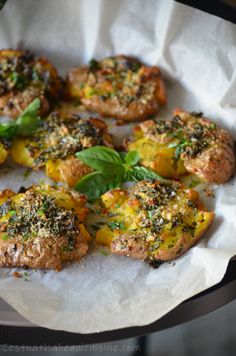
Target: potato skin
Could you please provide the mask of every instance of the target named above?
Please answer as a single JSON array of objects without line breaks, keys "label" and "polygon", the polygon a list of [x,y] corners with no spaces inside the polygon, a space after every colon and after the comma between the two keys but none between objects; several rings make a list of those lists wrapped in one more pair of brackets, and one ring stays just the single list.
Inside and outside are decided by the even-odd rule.
[{"label": "potato skin", "polygon": [[[233,139],[229,133],[225,130],[219,127],[216,127],[216,140],[215,145],[204,150],[195,157],[194,158],[190,158],[183,153],[182,157],[184,161],[184,165],[187,171],[195,174],[205,181],[221,184],[227,182],[233,174],[235,170],[235,162],[234,143]],[[181,111],[177,110],[173,113],[179,116],[187,121],[188,113]],[[204,118],[200,118],[199,121],[202,125],[209,127],[212,123],[208,119]]]},{"label": "potato skin", "polygon": [[[228,132],[215,125],[209,120],[201,116],[191,114],[178,109],[174,111],[174,116],[171,121],[162,121],[157,122],[151,120],[141,123],[134,128],[134,140],[125,142],[126,147],[130,150],[137,150],[140,154],[142,159],[141,163],[145,166],[149,167],[161,175],[166,178],[178,179],[182,175],[188,172],[196,174],[201,179],[213,183],[223,183],[230,179],[235,169],[234,141]],[[180,142],[183,148],[176,160],[176,148]],[[177,138],[179,128],[181,131],[181,138]],[[198,145],[193,152],[194,145]],[[175,148],[173,143],[177,143]]]},{"label": "potato skin", "polygon": [[[43,117],[47,114],[50,108],[51,102],[59,97],[62,91],[62,81],[57,72],[56,68],[44,57],[34,57],[34,55],[27,51],[11,50],[0,50],[0,66],[4,74],[4,69],[8,62],[8,68],[2,78],[2,87],[0,84],[0,115],[5,115],[13,118],[17,118],[35,98],[40,98],[41,104],[40,115]],[[17,78],[21,78],[21,82],[17,83]],[[10,78],[15,78],[16,82]],[[22,70],[22,65],[24,66],[24,70]],[[16,66],[18,62],[20,65]]]},{"label": "potato skin", "polygon": [[200,200],[197,192],[191,189],[186,188],[179,183],[170,181],[166,182],[154,181],[143,181],[136,184],[127,191],[116,189],[109,191],[102,196],[103,203],[106,210],[105,215],[106,225],[99,230],[96,235],[97,242],[107,244],[113,253],[140,259],[146,260],[150,262],[161,261],[163,262],[175,259],[184,253],[200,239],[211,224],[214,218],[214,213],[206,211]]},{"label": "potato skin", "polygon": [[79,180],[79,179],[88,174],[92,172],[92,170],[81,161],[75,157],[71,156],[65,159],[49,160],[46,162],[45,171],[46,175],[53,180],[57,182],[62,182],[66,183],[70,188],[74,187]]},{"label": "potato skin", "polygon": [[[0,193],[0,204],[2,213],[0,219],[0,266],[5,267],[25,267],[41,269],[53,269],[57,271],[61,270],[66,262],[74,261],[78,261],[87,253],[88,247],[88,234],[82,223],[87,213],[87,209],[84,206],[86,199],[82,196],[75,192],[71,192],[64,188],[57,188],[44,185],[45,186],[35,186],[28,189],[23,193],[17,194],[7,189]],[[9,220],[11,216],[8,211],[4,212],[4,204],[11,204],[10,208],[14,207],[15,217],[19,219],[19,224],[21,224],[18,209],[27,209],[27,204],[33,208],[39,196],[55,197],[55,204],[53,207],[55,214],[55,224],[60,215],[57,215],[57,208],[64,208],[58,212],[66,219],[67,211],[74,209],[73,213],[75,217],[73,228],[75,229],[73,236],[73,248],[67,250],[63,248],[68,244],[68,238],[59,232],[55,232],[52,224],[51,232],[44,236],[43,230],[38,229],[38,234],[26,238],[20,234],[15,234],[8,231],[9,236],[5,237]],[[31,227],[33,230],[35,224],[39,224],[36,219],[32,216]],[[47,221],[47,216],[41,217],[41,209],[39,219]],[[48,206],[45,211],[46,215],[50,210],[51,206]],[[68,229],[72,228],[68,224]],[[68,218],[70,222],[70,214]]]},{"label": "potato skin", "polygon": [[108,117],[113,117],[122,120],[132,121],[145,119],[158,111],[160,106],[166,104],[166,92],[165,85],[162,79],[159,67],[148,67],[133,58],[120,55],[119,56],[106,58],[96,63],[96,67],[87,66],[75,68],[69,71],[66,81],[66,91],[69,97],[75,98],[79,98],[84,106],[91,111],[96,112]]}]

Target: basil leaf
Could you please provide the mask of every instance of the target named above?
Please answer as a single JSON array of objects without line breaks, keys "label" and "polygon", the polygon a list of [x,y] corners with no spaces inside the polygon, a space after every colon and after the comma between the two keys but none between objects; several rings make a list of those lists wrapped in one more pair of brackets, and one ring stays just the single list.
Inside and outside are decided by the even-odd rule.
[{"label": "basil leaf", "polygon": [[152,170],[148,168],[141,166],[136,166],[132,168],[131,168],[128,173],[127,176],[127,180],[130,181],[139,181],[147,179],[157,179],[162,181],[164,180],[162,177]]},{"label": "basil leaf", "polygon": [[169,148],[177,148],[175,147],[179,146],[179,142],[173,142],[169,144],[168,147]]},{"label": "basil leaf", "polygon": [[118,175],[114,177],[105,175],[100,172],[93,172],[81,178],[77,184],[76,183],[75,189],[81,193],[86,195],[88,199],[88,200],[92,200],[97,199],[103,194],[109,190],[118,187],[120,187],[122,183],[122,177],[118,176]]},{"label": "basil leaf", "polygon": [[111,148],[103,146],[95,146],[76,153],[76,156],[85,164],[90,167],[107,175],[125,174],[125,169],[122,164],[123,164],[122,158],[120,156],[118,152]]},{"label": "basil leaf", "polygon": [[127,152],[119,152],[119,154],[123,163],[125,163],[125,158],[127,154]]},{"label": "basil leaf", "polygon": [[1,123],[0,126],[0,137],[4,138],[8,138],[9,139],[16,135],[16,129],[15,122],[12,121],[12,122]]},{"label": "basil leaf", "polygon": [[135,166],[140,160],[140,156],[138,152],[136,151],[130,151],[126,154],[125,158],[125,162],[130,166]]},{"label": "basil leaf", "polygon": [[8,139],[12,138],[17,135],[22,136],[28,136],[33,134],[34,132],[38,127],[41,122],[41,118],[38,115],[38,114],[40,107],[40,100],[41,99],[37,98],[32,102],[31,102],[24,112],[20,115],[16,121],[12,121],[0,124],[0,137],[8,138]]},{"label": "basil leaf", "polygon": [[29,105],[18,118],[15,123],[16,127],[16,135],[27,136],[31,135],[38,127],[42,119],[38,116],[41,103],[39,98],[35,98]]}]

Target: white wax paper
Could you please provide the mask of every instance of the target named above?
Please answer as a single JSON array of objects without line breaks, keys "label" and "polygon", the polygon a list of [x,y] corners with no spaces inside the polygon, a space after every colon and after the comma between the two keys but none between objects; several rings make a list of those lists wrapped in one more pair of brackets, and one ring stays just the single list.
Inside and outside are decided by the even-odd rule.
[{"label": "white wax paper", "polygon": [[[24,0],[9,0],[0,14],[0,48],[28,48],[39,54],[44,54],[56,65],[63,75],[70,67],[85,63],[93,57],[98,59],[108,55],[123,54],[137,56],[147,63],[159,65],[164,73],[168,91],[168,106],[160,111],[159,117],[170,116],[172,110],[177,106],[189,110],[202,111],[216,122],[229,129],[236,139],[236,103],[235,99],[236,83],[236,27],[229,22],[169,0],[83,0],[46,0],[42,1]],[[0,269],[0,296],[4,299],[20,313],[34,323],[45,327],[83,333],[90,333],[132,326],[148,324],[158,319],[183,301],[220,281],[225,273],[229,259],[236,254],[236,180],[234,178],[226,184],[215,188],[215,199],[204,199],[208,207],[215,209],[216,219],[202,241],[174,263],[167,263],[155,270],[141,261],[110,255],[105,257],[98,251],[90,252],[81,263],[69,265],[61,272],[29,271],[29,281],[13,278],[9,269]],[[23,168],[19,168],[14,171],[6,172],[7,163],[1,170],[0,188],[10,187],[16,191],[20,186],[38,182],[41,173],[34,173],[26,179],[22,177]],[[113,129],[117,138],[127,133],[127,126]]]}]

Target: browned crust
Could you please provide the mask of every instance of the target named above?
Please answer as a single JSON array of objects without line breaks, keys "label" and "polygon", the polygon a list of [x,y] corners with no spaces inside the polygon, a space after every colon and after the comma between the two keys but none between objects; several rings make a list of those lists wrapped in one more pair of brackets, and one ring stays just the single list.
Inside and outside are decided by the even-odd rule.
[{"label": "browned crust", "polygon": [[[117,119],[130,121],[137,120],[142,120],[158,112],[160,106],[166,104],[166,92],[165,85],[162,79],[161,73],[159,68],[154,66],[153,67],[149,67],[142,65],[142,73],[140,77],[140,85],[147,82],[150,87],[150,97],[146,101],[144,97],[137,98],[130,103],[125,105],[116,97],[103,100],[97,95],[93,95],[90,99],[83,96],[83,93],[76,95],[72,95],[70,88],[72,86],[79,89],[83,84],[88,82],[90,74],[88,66],[75,68],[69,71],[66,81],[67,83],[67,93],[75,97],[79,97],[83,105],[85,106],[91,111],[97,112],[105,116],[117,118]],[[96,73],[97,78],[93,84],[100,83],[105,80],[101,69],[100,71]],[[132,58],[124,56],[117,56],[116,58],[133,61]]]},{"label": "browned crust", "polygon": [[[219,127],[216,127],[217,132],[216,133],[217,137],[216,146],[208,149],[204,150],[194,158],[189,158],[183,154],[182,157],[184,161],[184,166],[188,172],[193,173],[197,175],[202,179],[211,183],[224,183],[230,179],[233,174],[235,170],[235,162],[234,143],[233,139],[229,133],[225,130]],[[205,126],[209,126],[213,123],[208,119],[203,117],[198,121]],[[177,109],[174,111],[174,115],[179,115],[183,117],[189,115],[188,113]]]},{"label": "browned crust", "polygon": [[136,237],[132,236],[132,234],[127,233],[125,234],[120,234],[116,236],[115,237],[112,241],[111,246],[111,252],[121,256],[123,255],[129,257],[145,260],[148,256],[148,247],[147,242],[143,240]]},{"label": "browned crust", "polygon": [[16,92],[11,92],[4,95],[0,97],[0,115],[8,116],[13,118],[17,118],[27,107],[34,99],[39,98],[41,103],[40,108],[40,116],[44,117],[49,110],[50,106],[48,99],[44,96],[43,92],[41,92],[36,88],[30,87],[21,92],[20,91]]},{"label": "browned crust", "polygon": [[[39,98],[41,102],[40,116],[44,117],[49,111],[50,107],[50,100],[51,99],[57,99],[60,95],[62,91],[62,81],[58,74],[56,68],[44,57],[37,57],[33,60],[42,66],[45,70],[49,72],[52,79],[53,79],[50,90],[49,94],[50,98],[48,96],[45,91],[31,85],[30,85],[23,90],[15,89],[7,93],[0,96],[0,115],[4,115],[9,116],[13,118],[17,118],[35,98]],[[0,50],[0,61],[6,58],[13,57],[18,57],[22,55],[25,51],[6,49],[8,50]]]},{"label": "browned crust", "polygon": [[24,244],[22,243],[21,238],[11,238],[10,241],[5,241],[0,239],[0,267],[24,267],[42,269],[53,269],[57,271],[61,270],[63,266],[63,262],[74,261],[78,261],[87,253],[88,245],[81,234],[77,236],[77,240],[73,251],[65,252],[62,253],[61,248],[65,242],[63,238],[48,238],[47,240],[40,238],[36,238],[31,242]]},{"label": "browned crust", "polygon": [[[68,242],[66,237],[52,235],[45,237],[37,236],[32,239],[25,240],[20,236],[10,237],[4,241],[0,235],[0,267],[23,267],[39,269],[53,269],[57,271],[60,271],[65,263],[72,261],[78,261],[87,253],[88,247],[87,239],[80,227],[80,222],[78,222],[78,233],[76,237],[73,250],[64,251],[62,247],[67,246]],[[55,188],[51,187],[51,189],[56,189],[62,193],[70,193],[74,201],[77,205],[78,209],[79,210],[73,213],[79,216],[79,221],[83,221],[89,209],[85,208],[86,197],[74,191],[70,191],[62,187]],[[0,192],[0,199],[9,200],[16,195],[10,189],[6,189]],[[0,234],[1,236],[4,232],[7,225],[3,224],[1,226]],[[34,190],[33,186],[26,191]]]},{"label": "browned crust", "polygon": [[[59,164],[58,167],[60,177],[61,178],[57,181],[66,183],[71,188],[75,186],[79,179],[88,174],[92,172],[92,169],[87,166],[81,161],[77,158],[73,156],[71,156],[66,159],[61,159]],[[50,176],[46,169],[46,174]]]}]

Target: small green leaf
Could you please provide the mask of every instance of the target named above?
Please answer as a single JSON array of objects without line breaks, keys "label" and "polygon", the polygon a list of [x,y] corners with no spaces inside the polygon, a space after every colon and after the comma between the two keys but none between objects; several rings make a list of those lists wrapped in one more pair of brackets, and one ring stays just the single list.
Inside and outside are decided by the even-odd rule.
[{"label": "small green leaf", "polygon": [[148,168],[141,166],[135,166],[129,170],[127,180],[130,181],[139,181],[147,179],[157,179],[162,181],[164,180],[162,177],[152,170]]},{"label": "small green leaf", "polygon": [[9,235],[5,234],[4,234],[0,237],[4,240],[5,240],[9,239]]},{"label": "small green leaf", "polygon": [[125,161],[128,165],[133,166],[135,166],[140,160],[140,156],[138,152],[139,151],[130,151],[126,154],[125,159]]},{"label": "small green leaf", "polygon": [[12,138],[16,133],[16,127],[15,122],[12,121],[12,122],[1,123],[0,126],[0,137],[7,138]]},{"label": "small green leaf", "polygon": [[109,256],[109,251],[105,250],[106,249],[102,249],[99,251],[102,255],[107,256]]},{"label": "small green leaf", "polygon": [[168,147],[169,148],[174,148],[178,146],[179,144],[179,142],[173,142],[169,144]]},{"label": "small green leaf", "polygon": [[89,69],[90,71],[94,71],[98,69],[99,69],[99,62],[96,60],[92,58],[89,62]]},{"label": "small green leaf", "polygon": [[36,97],[23,112],[16,121],[15,123],[16,127],[16,133],[17,135],[26,136],[31,135],[38,127],[41,121],[40,117],[38,116],[40,107],[41,106],[40,99]]},{"label": "small green leaf", "polygon": [[180,156],[183,152],[183,147],[181,146],[177,146],[176,150],[175,151],[175,158],[176,160],[180,158]]},{"label": "small green leaf", "polygon": [[79,158],[83,163],[92,168],[107,175],[113,175],[120,174],[120,175],[125,173],[125,169],[123,166],[123,162],[118,152],[111,148],[103,146],[95,146],[76,153],[77,158]]},{"label": "small green leaf", "polygon": [[24,112],[20,115],[16,121],[12,121],[0,124],[0,137],[8,138],[12,138],[17,135],[22,136],[28,136],[33,134],[40,124],[41,120],[39,116],[38,117],[38,112],[40,108],[40,102],[39,98],[37,98],[32,102],[31,102]]},{"label": "small green leaf", "polygon": [[125,226],[123,222],[113,221],[112,222],[108,222],[107,224],[108,226],[112,231],[116,229],[125,230]]},{"label": "small green leaf", "polygon": [[127,152],[119,152],[119,154],[123,163],[127,162],[125,160],[125,158],[127,154]]},{"label": "small green leaf", "polygon": [[190,188],[193,188],[200,184],[201,184],[201,182],[197,180],[195,180],[193,179],[189,185]]},{"label": "small green leaf", "polygon": [[118,187],[120,187],[122,183],[122,176],[116,175],[118,176],[109,176],[105,175],[100,172],[93,172],[81,178],[77,184],[76,183],[75,189],[81,193],[86,195],[89,200],[92,200],[97,199],[103,194],[109,190]]}]

